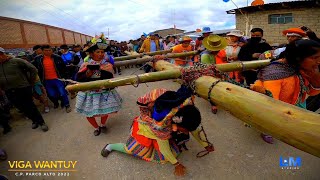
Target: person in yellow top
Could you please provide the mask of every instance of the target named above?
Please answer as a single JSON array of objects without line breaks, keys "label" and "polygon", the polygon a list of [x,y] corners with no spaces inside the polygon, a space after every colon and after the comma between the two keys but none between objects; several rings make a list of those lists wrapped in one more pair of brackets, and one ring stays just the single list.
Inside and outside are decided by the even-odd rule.
[{"label": "person in yellow top", "polygon": [[158,51],[160,50],[160,45],[159,40],[157,40],[154,33],[150,33],[149,38],[146,38],[141,46],[141,47],[139,51],[140,53],[144,53]]},{"label": "person in yellow top", "polygon": [[189,133],[205,148],[205,152],[210,152],[214,151],[214,146],[205,138],[205,133],[201,134],[204,131],[201,125],[201,116],[199,110],[194,105],[192,91],[184,86],[182,86],[177,92],[164,89],[155,89],[138,99],[137,103],[140,107],[140,115],[133,120],[130,136],[126,143],[108,144],[102,149],[101,154],[102,156],[107,157],[113,150],[132,155],[147,161],[162,163],[164,163],[168,161],[175,166],[175,173],[177,176],[181,176],[185,174],[186,168],[175,158],[182,152],[182,148],[187,149],[185,144],[189,139]]}]

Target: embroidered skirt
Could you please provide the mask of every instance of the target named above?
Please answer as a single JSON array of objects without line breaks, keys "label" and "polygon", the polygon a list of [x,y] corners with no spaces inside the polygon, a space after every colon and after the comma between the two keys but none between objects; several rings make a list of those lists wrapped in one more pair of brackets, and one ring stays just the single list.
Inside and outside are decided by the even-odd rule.
[{"label": "embroidered skirt", "polygon": [[116,90],[114,89],[113,89],[111,90],[88,91],[84,92],[78,92],[77,96],[76,107],[76,112],[80,113],[86,116],[86,117],[90,117],[101,116],[117,112],[121,109],[122,100],[120,96]]},{"label": "embroidered skirt", "polygon": [[[134,156],[144,160],[152,162],[163,163],[167,162],[167,161],[159,149],[159,147],[156,140],[148,138],[144,136],[136,134],[139,129],[138,124],[135,120],[132,126],[132,131],[131,135],[127,141],[125,145],[125,149],[127,153]],[[170,147],[173,154],[176,158],[180,153],[179,148],[173,141],[169,140]]]}]

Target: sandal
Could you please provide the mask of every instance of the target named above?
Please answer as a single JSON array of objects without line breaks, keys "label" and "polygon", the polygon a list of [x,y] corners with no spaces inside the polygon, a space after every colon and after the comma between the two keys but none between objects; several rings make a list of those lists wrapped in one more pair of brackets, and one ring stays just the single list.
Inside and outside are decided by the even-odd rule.
[{"label": "sandal", "polygon": [[94,130],[94,134],[95,136],[99,136],[101,132],[100,126],[98,129]]},{"label": "sandal", "polygon": [[111,151],[107,150],[106,147],[110,144],[106,144],[104,148],[101,150],[101,154],[103,157],[107,157],[109,155]]},{"label": "sandal", "polygon": [[272,136],[261,133],[261,136],[264,141],[270,144],[273,144],[273,137]]}]

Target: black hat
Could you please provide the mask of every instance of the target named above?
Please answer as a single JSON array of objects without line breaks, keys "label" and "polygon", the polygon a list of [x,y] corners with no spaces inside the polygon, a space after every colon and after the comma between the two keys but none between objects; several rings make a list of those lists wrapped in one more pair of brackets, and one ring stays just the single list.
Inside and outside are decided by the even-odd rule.
[{"label": "black hat", "polygon": [[192,96],[192,91],[186,86],[182,85],[178,90],[177,92],[173,91],[167,91],[163,94],[157,98],[154,105],[157,111],[157,112],[161,112],[163,110],[167,109],[171,109],[177,107],[183,103],[186,99]]}]

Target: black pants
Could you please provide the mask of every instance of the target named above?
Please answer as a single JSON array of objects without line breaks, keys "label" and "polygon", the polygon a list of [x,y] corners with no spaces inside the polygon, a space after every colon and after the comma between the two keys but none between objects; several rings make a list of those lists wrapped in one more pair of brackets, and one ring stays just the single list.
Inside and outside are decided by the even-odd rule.
[{"label": "black pants", "polygon": [[312,96],[308,97],[306,101],[307,105],[307,109],[314,112],[318,110],[320,107],[320,94],[319,94],[315,96]]},{"label": "black pants", "polygon": [[254,83],[257,79],[257,73],[256,71],[252,71],[248,70],[250,71],[243,71],[242,74],[245,78],[246,82],[247,85],[250,86],[250,84],[254,84]]},{"label": "black pants", "polygon": [[17,108],[25,114],[28,118],[32,120],[32,122],[41,125],[45,123],[41,114],[37,108],[33,101],[32,91],[32,87],[25,87],[23,88],[11,89],[6,91],[6,94],[10,102]]},{"label": "black pants", "polygon": [[114,65],[113,69],[116,74],[118,69],[118,73],[121,73],[121,68],[119,67],[115,67]]},{"label": "black pants", "polygon": [[8,129],[10,128],[9,124],[10,116],[10,111],[5,110],[4,108],[0,107],[0,124],[4,129]]}]

